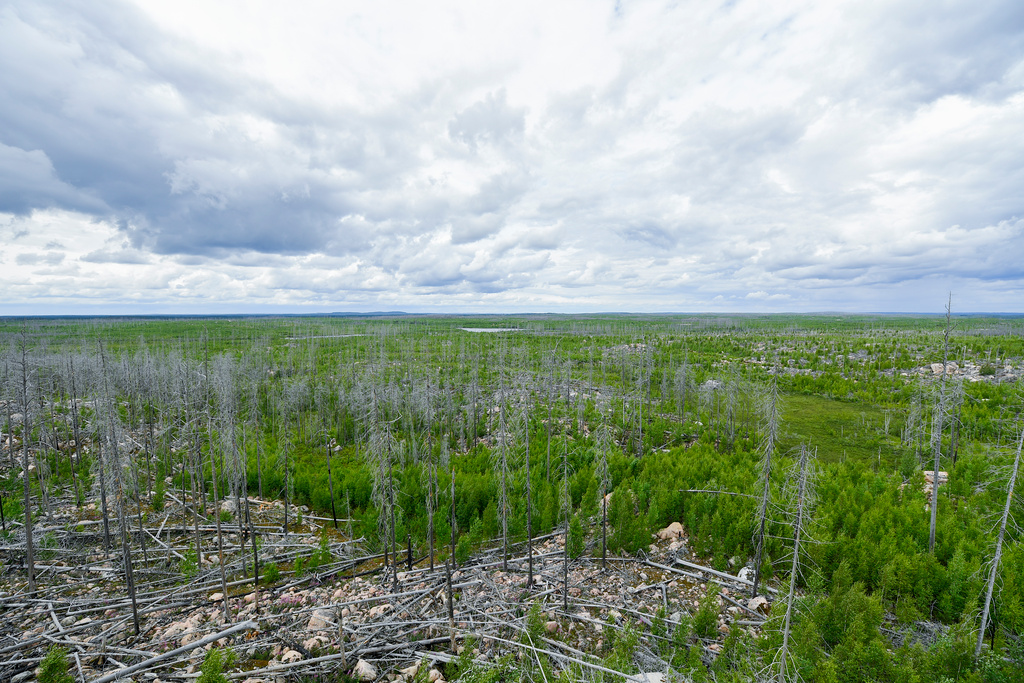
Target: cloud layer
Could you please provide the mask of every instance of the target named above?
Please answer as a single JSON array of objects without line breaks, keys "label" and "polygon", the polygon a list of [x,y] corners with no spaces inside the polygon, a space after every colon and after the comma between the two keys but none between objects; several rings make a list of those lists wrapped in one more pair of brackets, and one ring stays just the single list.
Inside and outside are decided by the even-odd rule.
[{"label": "cloud layer", "polygon": [[1024,7],[1020,3],[814,2],[663,2],[371,3],[348,9],[331,2],[37,3],[15,0],[0,5],[0,273],[8,312],[231,310],[939,310],[951,289],[962,310],[1024,310]]}]

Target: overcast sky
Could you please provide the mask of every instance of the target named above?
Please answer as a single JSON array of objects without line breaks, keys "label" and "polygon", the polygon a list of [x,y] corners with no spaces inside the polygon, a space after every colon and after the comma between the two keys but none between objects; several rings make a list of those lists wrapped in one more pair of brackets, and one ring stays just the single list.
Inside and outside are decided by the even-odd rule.
[{"label": "overcast sky", "polygon": [[1024,1],[564,1],[469,2],[141,0],[134,2],[0,0],[0,314],[331,311],[940,311],[952,291],[954,311],[1024,311]]}]

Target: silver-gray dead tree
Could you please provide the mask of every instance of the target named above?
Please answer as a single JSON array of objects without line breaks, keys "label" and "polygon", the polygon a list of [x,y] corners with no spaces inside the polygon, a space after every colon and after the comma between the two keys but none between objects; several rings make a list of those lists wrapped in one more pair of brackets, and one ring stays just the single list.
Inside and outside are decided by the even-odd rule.
[{"label": "silver-gray dead tree", "polygon": [[1024,447],[1024,428],[1022,428],[1017,447],[1016,453],[1007,484],[1007,496],[1001,517],[996,541],[995,550],[990,569],[981,619],[976,642],[975,657],[980,655],[989,616],[997,576],[1002,556],[1004,539],[1014,497],[1015,486],[1019,470],[1022,451]]}]

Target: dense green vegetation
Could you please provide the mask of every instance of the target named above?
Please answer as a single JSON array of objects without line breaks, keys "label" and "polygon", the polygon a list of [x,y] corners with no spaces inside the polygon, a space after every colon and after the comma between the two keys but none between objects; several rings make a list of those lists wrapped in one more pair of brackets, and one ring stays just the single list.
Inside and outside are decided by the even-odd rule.
[{"label": "dense green vegetation", "polygon": [[[771,471],[764,573],[783,585],[792,551],[793,453],[802,445],[815,452],[814,501],[797,584],[801,591],[792,628],[792,655],[803,680],[1018,680],[1024,670],[1024,550],[1010,525],[983,654],[973,654],[998,519],[1006,499],[1005,470],[1016,453],[1024,322],[1014,319],[959,318],[945,350],[943,318],[864,316],[537,316],[519,317],[280,318],[0,321],[2,425],[36,451],[33,506],[45,506],[43,493],[75,487],[81,500],[95,500],[101,440],[112,434],[129,447],[129,482],[155,507],[166,491],[272,496],[347,519],[372,548],[393,553],[409,536],[419,552],[447,557],[454,536],[458,561],[465,561],[473,546],[526,539],[528,487],[532,534],[541,535],[572,522],[574,551],[600,554],[601,499],[608,490],[609,552],[638,553],[650,544],[652,530],[680,520],[695,550],[721,571],[753,562],[765,424],[765,388],[775,380],[781,396],[781,418]],[[687,640],[715,628],[698,609],[686,635],[661,641],[692,676],[747,681],[770,662],[781,643],[779,628],[754,641],[736,634],[710,669],[687,658]],[[0,481],[5,516],[23,514],[14,439],[5,442],[6,477]],[[925,480],[936,447],[949,480],[939,488],[934,551],[929,548],[930,506]],[[958,365],[946,378],[929,368],[946,354]],[[467,332],[463,328],[516,328],[506,332]],[[936,625],[923,638],[919,622]],[[620,641],[609,658],[629,645]]]}]

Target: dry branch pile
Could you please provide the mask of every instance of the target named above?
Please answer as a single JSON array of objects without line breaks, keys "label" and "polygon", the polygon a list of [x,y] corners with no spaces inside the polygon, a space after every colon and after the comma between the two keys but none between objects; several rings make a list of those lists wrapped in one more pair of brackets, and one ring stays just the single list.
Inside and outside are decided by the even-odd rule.
[{"label": "dry branch pile", "polygon": [[[430,572],[425,558],[398,557],[397,579],[379,555],[367,555],[358,540],[344,539],[307,514],[301,528],[293,523],[285,536],[282,504],[250,499],[250,508],[260,541],[260,564],[283,568],[275,584],[254,586],[245,528],[226,521],[222,559],[213,525],[201,524],[202,562],[193,564],[195,535],[190,507],[171,495],[163,511],[130,537],[141,631],[136,635],[118,545],[104,553],[102,531],[93,511],[55,500],[53,517],[33,531],[42,556],[37,559],[36,593],[28,593],[24,566],[24,537],[14,525],[0,548],[5,570],[0,590],[0,680],[28,681],[44,655],[54,644],[66,648],[75,680],[195,680],[206,649],[230,646],[239,657],[229,678],[251,681],[297,680],[299,676],[348,671],[365,679],[410,678],[422,659],[437,668],[430,675],[443,680],[446,666],[472,638],[472,654],[479,663],[494,662],[510,652],[518,661],[544,652],[554,667],[608,673],[598,656],[608,651],[608,629],[621,630],[629,622],[641,635],[634,662],[643,671],[666,671],[670,665],[657,656],[655,619],[669,626],[697,608],[709,580],[721,584],[719,634],[723,638],[730,624],[756,632],[763,619],[764,599],[747,600],[748,581],[698,565],[683,538],[655,541],[648,559],[610,558],[608,569],[586,556],[569,564],[568,611],[564,611],[563,534],[537,539],[534,545],[534,584],[528,588],[525,547],[515,546],[504,572],[501,548],[479,553],[450,574],[441,562]],[[531,604],[539,603],[545,630],[540,639],[528,637],[527,618]],[[313,571],[298,576],[290,568],[306,563],[326,546],[330,554]],[[712,658],[721,645],[714,637],[702,643],[705,658]],[[225,602],[218,563],[226,570],[228,594]]]}]

